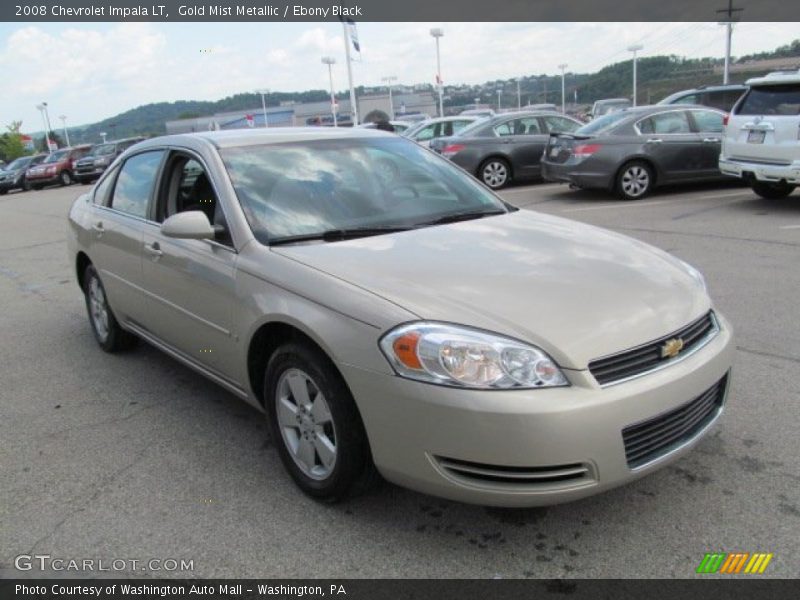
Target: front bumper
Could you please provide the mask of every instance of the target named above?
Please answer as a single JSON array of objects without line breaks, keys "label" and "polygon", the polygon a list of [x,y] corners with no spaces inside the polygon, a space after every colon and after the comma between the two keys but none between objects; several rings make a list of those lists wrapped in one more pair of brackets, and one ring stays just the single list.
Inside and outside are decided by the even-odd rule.
[{"label": "front bumper", "polygon": [[0,190],[8,191],[22,187],[21,186],[21,179],[8,179],[6,180],[0,180]]},{"label": "front bumper", "polygon": [[542,159],[541,166],[541,170],[542,176],[545,181],[550,181],[571,184],[581,188],[594,189],[605,189],[610,188],[613,182],[613,174],[606,171],[602,171],[596,172],[586,167],[586,163],[574,164],[565,163],[565,164],[552,163]]},{"label": "front bumper", "polygon": [[[600,388],[588,371],[564,371],[573,385],[563,388],[511,391],[475,391],[431,385],[339,364],[341,370],[357,402],[366,428],[375,464],[386,479],[412,489],[453,500],[484,505],[518,507],[556,504],[589,496],[639,478],[684,455],[707,432],[718,412],[696,433],[642,467],[631,468],[627,462],[622,430],[677,408],[698,397],[721,381],[730,370],[734,348],[730,326],[720,317],[720,333],[702,349],[667,368],[623,383]],[[541,481],[517,483],[514,477],[535,471],[547,475]],[[470,470],[482,473],[479,477],[470,476]],[[500,476],[492,479],[492,466]]]},{"label": "front bumper", "polygon": [[105,167],[96,167],[92,166],[88,167],[84,167],[78,166],[75,170],[75,176],[77,179],[86,180],[99,178],[103,173],[105,171]]},{"label": "front bumper", "polygon": [[795,161],[791,164],[786,166],[780,165],[772,165],[761,163],[757,163],[720,157],[719,162],[719,169],[725,175],[741,178],[752,177],[759,181],[776,183],[781,181],[785,181],[789,184],[800,185],[800,161]]}]

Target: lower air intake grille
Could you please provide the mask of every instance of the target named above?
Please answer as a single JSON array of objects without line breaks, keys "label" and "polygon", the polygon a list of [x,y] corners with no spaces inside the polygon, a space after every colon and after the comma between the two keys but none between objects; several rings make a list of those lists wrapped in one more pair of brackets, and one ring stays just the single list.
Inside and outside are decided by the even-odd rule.
[{"label": "lower air intake grille", "polygon": [[436,457],[436,461],[443,470],[450,475],[480,483],[498,484],[508,484],[528,487],[532,485],[546,486],[583,481],[591,481],[593,477],[591,468],[585,464],[577,463],[554,466],[526,467],[516,467],[489,465],[448,458]]},{"label": "lower air intake grille", "polygon": [[628,467],[636,468],[648,463],[690,440],[719,414],[724,401],[728,376],[726,376],[697,398],[669,412],[640,423],[628,426],[622,432]]}]

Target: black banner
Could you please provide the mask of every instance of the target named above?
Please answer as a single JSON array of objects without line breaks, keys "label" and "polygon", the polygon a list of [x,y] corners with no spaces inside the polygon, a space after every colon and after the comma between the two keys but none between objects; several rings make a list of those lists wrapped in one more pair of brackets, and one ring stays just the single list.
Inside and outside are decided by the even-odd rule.
[{"label": "black banner", "polygon": [[558,22],[690,21],[711,22],[725,20],[729,7],[733,19],[745,21],[800,21],[800,2],[780,0],[681,0],[504,0],[490,2],[455,0],[338,0],[210,0],[155,0],[150,3],[134,0],[4,0],[0,5],[0,20],[22,22],[158,21],[165,22],[237,22],[260,21],[268,22],[321,21],[350,18],[356,21],[388,22],[413,21],[463,22],[542,21]]},{"label": "black banner", "polygon": [[408,599],[465,600],[559,598],[574,600],[621,600],[625,599],[672,600],[718,599],[733,600],[779,600],[798,597],[800,589],[799,581],[761,579],[758,575],[725,579],[655,580],[358,580],[351,579],[317,580],[175,580],[161,579],[139,580],[91,579],[30,579],[8,580],[0,583],[0,598],[20,600],[25,599],[72,600],[95,598],[106,600],[143,600],[158,599],[187,600],[201,598],[248,600],[266,598],[273,600],[336,598],[351,600],[399,600]]}]

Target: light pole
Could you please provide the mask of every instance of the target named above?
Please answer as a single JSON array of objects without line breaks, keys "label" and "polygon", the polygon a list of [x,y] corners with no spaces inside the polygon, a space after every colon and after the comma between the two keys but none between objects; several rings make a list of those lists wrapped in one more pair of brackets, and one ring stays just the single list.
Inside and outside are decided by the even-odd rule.
[{"label": "light pole", "polygon": [[321,62],[328,65],[330,85],[331,103],[331,110],[333,117],[334,127],[338,127],[337,117],[336,110],[336,104],[333,80],[332,73],[332,65],[336,63],[335,58],[327,56],[321,59]]},{"label": "light pole", "polygon": [[262,108],[264,120],[264,127],[268,129],[267,110],[266,112],[265,96],[271,92],[268,88],[257,89],[255,93],[259,93],[261,95],[262,103]]},{"label": "light pole", "polygon": [[67,147],[71,146],[69,138],[68,131],[66,126],[66,122],[67,116],[65,115],[60,115],[59,118],[62,122],[62,126],[64,133]]},{"label": "light pole", "polygon": [[497,96],[497,112],[499,113],[501,109],[501,100],[502,90],[503,89],[499,88],[496,90]]},{"label": "light pole", "polygon": [[637,105],[637,52],[643,49],[643,44],[637,44],[628,47],[627,50],[633,53],[633,94],[632,103],[635,108]]},{"label": "light pole", "polygon": [[100,132],[101,138],[102,136],[102,141],[105,145],[106,142],[107,134],[106,132]]},{"label": "light pole", "polygon": [[39,110],[41,115],[45,132],[45,141],[47,152],[49,153],[51,152],[50,145],[50,133],[45,115],[46,108],[46,104],[43,103],[36,105],[37,110]]},{"label": "light pole", "polygon": [[565,114],[565,69],[569,66],[565,62],[557,66],[561,71],[561,84],[562,114]]},{"label": "light pole", "polygon": [[395,76],[387,76],[382,78],[382,82],[386,82],[388,88],[390,107],[391,119],[395,119],[395,114],[392,96],[392,82],[397,81],[398,78]]},{"label": "light pole", "polygon": [[521,110],[521,98],[520,81],[518,77],[516,81],[517,90],[518,110]]},{"label": "light pole", "polygon": [[436,44],[437,66],[437,82],[439,94],[439,116],[444,118],[443,107],[443,85],[441,73],[440,50],[440,44],[439,39],[445,35],[442,28],[432,28],[430,31],[430,35],[435,38]]}]

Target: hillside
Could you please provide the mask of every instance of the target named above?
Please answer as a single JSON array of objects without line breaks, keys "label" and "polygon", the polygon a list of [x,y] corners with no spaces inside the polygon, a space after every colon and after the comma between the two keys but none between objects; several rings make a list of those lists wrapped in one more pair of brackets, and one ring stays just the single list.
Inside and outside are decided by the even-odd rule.
[{"label": "hillside", "polygon": [[[262,97],[255,93],[241,93],[215,101],[181,101],[150,104],[138,107],[91,125],[69,129],[70,137],[76,142],[93,142],[100,138],[100,132],[106,132],[111,139],[137,135],[159,135],[165,133],[165,122],[174,119],[210,115],[214,113],[249,109],[260,106]],[[688,59],[675,56],[655,56],[638,59],[638,99],[641,104],[656,102],[674,91],[703,85],[720,84],[722,59],[712,58]],[[607,66],[595,73],[585,74],[566,73],[567,100],[572,101],[577,90],[578,103],[588,104],[599,98],[630,97],[632,92],[631,59]],[[457,107],[471,103],[479,96],[483,102],[496,103],[496,89],[503,88],[503,105],[516,104],[516,80],[496,80],[478,85],[446,86],[445,107]],[[560,103],[561,75],[540,74],[520,78],[520,89],[523,103],[551,102]],[[329,95],[323,89],[294,93],[269,93],[266,98],[268,106],[276,106],[283,102],[312,102],[325,101]],[[740,57],[738,63],[775,58],[800,57],[800,39],[771,51]],[[731,73],[731,83],[737,83],[765,72],[756,70],[740,73]],[[386,91],[385,88],[358,86],[357,95]],[[434,90],[431,85],[421,85],[414,88]]]}]

